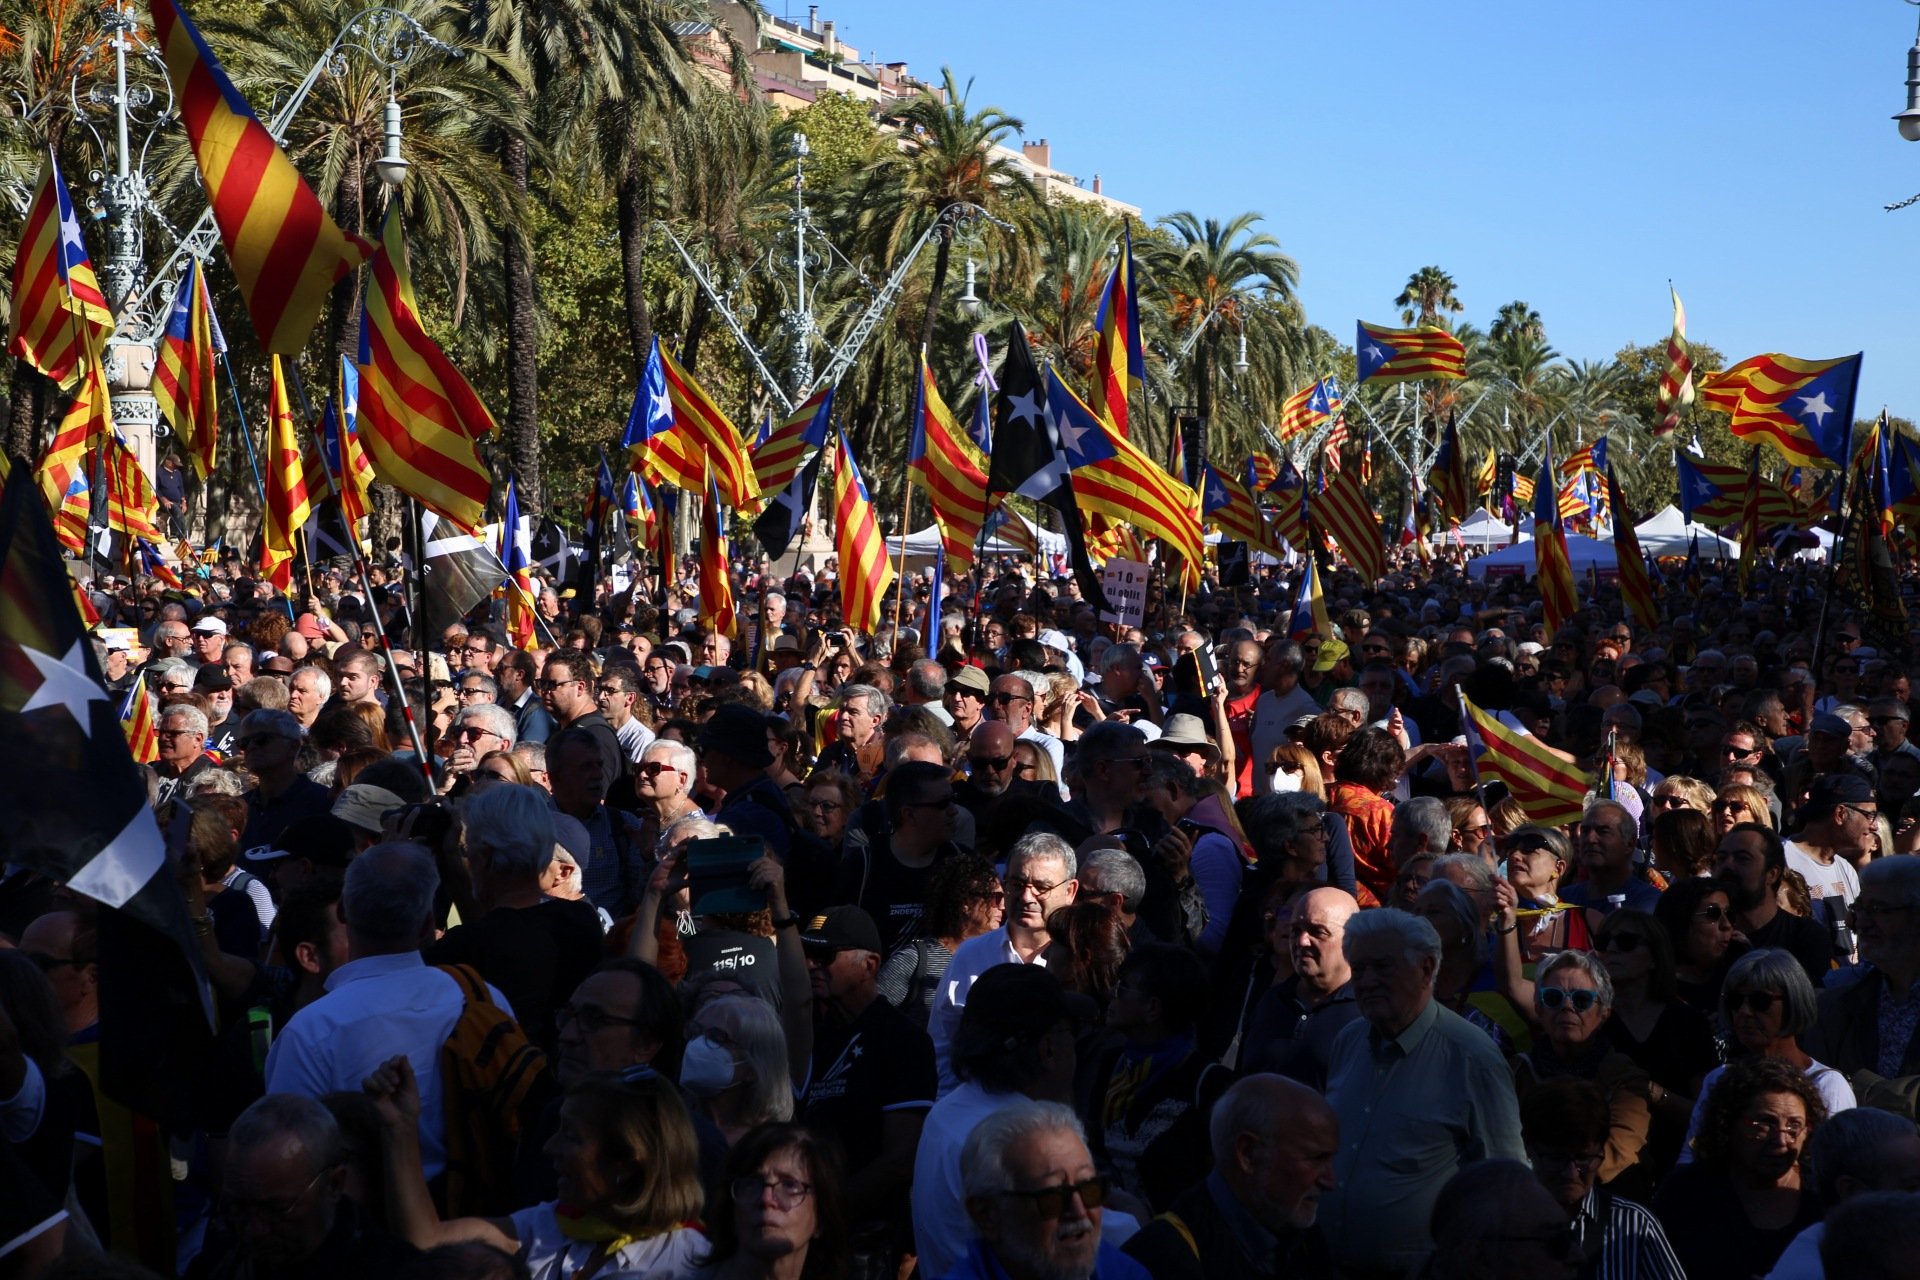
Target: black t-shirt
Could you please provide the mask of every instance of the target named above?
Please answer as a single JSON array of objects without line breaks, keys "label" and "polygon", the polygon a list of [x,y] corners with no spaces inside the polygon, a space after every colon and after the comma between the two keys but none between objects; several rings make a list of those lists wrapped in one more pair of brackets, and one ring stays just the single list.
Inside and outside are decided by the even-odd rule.
[{"label": "black t-shirt", "polygon": [[884,1000],[877,997],[849,1026],[817,1023],[808,1082],[800,1102],[803,1119],[814,1132],[833,1136],[841,1143],[846,1174],[853,1175],[882,1154],[885,1116],[894,1111],[929,1111],[937,1093],[938,1079],[930,1036]]},{"label": "black t-shirt", "polygon": [[1832,966],[1833,956],[1832,935],[1826,927],[1815,920],[1780,910],[1766,926],[1750,931],[1747,935],[1754,948],[1786,949],[1801,964],[1816,990],[1822,986]]},{"label": "black t-shirt", "polygon": [[879,930],[885,958],[925,932],[925,902],[927,883],[941,855],[925,867],[908,867],[895,858],[884,840],[843,857],[830,902],[857,904],[870,915]]},{"label": "black t-shirt", "polygon": [[773,939],[732,930],[706,929],[681,938],[688,965],[689,976],[707,969],[722,971],[750,993],[763,999],[777,1009],[781,1005],[776,944]]},{"label": "black t-shirt", "polygon": [[603,956],[604,936],[597,910],[586,900],[547,899],[529,908],[494,908],[476,922],[455,927],[428,950],[426,960],[433,965],[470,964],[507,999],[524,1033],[550,1055],[555,1051],[557,1034],[553,1012],[597,965]]},{"label": "black t-shirt", "polygon": [[284,793],[270,800],[263,797],[257,789],[246,794],[248,820],[240,844],[243,855],[262,846],[271,846],[289,826],[301,819],[330,812],[334,798],[329,789],[303,775],[295,779]]}]

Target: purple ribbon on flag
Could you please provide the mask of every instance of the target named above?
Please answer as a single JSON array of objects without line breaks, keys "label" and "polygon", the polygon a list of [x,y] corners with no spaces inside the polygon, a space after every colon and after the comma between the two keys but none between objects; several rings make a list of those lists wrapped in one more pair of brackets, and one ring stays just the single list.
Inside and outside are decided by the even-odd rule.
[{"label": "purple ribbon on flag", "polygon": [[974,353],[979,366],[979,370],[974,380],[975,385],[983,385],[991,392],[997,393],[998,386],[990,371],[988,342],[985,335],[976,333],[972,340]]}]

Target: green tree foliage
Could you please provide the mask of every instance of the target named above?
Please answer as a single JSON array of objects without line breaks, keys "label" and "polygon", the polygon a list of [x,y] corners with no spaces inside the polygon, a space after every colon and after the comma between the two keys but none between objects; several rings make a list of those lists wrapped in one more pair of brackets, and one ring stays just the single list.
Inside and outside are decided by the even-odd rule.
[{"label": "green tree foliage", "polygon": [[806,163],[810,183],[830,189],[875,162],[883,138],[866,105],[847,94],[826,90],[810,106],[787,117],[782,131],[805,133],[811,150]]}]

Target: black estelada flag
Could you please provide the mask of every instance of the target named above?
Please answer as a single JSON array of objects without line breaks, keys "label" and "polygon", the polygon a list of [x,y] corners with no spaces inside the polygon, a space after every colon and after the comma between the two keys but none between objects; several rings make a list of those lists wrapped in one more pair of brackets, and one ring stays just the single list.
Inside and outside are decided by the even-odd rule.
[{"label": "black estelada flag", "polygon": [[213,1004],[184,895],[168,869],[166,843],[120,724],[120,700],[107,692],[73,595],[72,585],[44,505],[18,460],[0,498],[0,830],[7,860],[57,880],[148,935],[178,962],[184,987],[186,977],[211,1028]]},{"label": "black estelada flag", "polygon": [[1052,507],[1059,513],[1073,571],[1084,598],[1104,620],[1116,616],[1104,593],[1102,582],[1087,553],[1082,517],[1073,492],[1071,469],[1052,417],[1045,412],[1045,387],[1033,359],[1023,327],[1015,323],[998,377],[998,388],[991,406],[993,444],[988,487],[989,508],[995,494],[1015,493]]},{"label": "black estelada flag", "polygon": [[441,628],[464,616],[483,600],[487,600],[507,575],[499,556],[481,538],[461,530],[430,512],[422,514],[424,563],[421,574],[424,634],[438,635]]},{"label": "black estelada flag", "polygon": [[768,557],[777,561],[790,550],[810,507],[811,497],[825,450],[819,450],[795,475],[788,487],[773,497],[753,525],[755,537]]},{"label": "black estelada flag", "polygon": [[573,585],[579,566],[580,554],[563,528],[550,517],[540,519],[534,524],[531,541],[534,564],[547,572],[558,586]]}]

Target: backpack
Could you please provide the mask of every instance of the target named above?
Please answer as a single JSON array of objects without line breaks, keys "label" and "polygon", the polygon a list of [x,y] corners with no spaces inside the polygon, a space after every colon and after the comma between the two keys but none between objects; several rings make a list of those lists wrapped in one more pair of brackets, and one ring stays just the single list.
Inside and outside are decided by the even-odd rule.
[{"label": "backpack", "polygon": [[546,1058],[508,1013],[492,1001],[487,985],[477,970],[467,965],[436,966],[460,984],[465,1005],[440,1054],[447,1159],[443,1217],[497,1215],[511,1212],[515,1206],[512,1178],[525,1101],[546,1068]]}]

